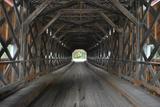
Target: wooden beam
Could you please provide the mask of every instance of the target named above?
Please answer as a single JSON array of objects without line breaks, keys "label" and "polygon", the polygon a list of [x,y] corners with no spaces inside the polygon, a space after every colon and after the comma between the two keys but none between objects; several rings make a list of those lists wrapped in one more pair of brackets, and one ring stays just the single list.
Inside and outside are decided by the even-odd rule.
[{"label": "wooden beam", "polygon": [[62,14],[58,13],[57,13],[55,17],[53,17],[51,21],[40,31],[39,35],[43,34],[47,28],[51,26],[60,16]]},{"label": "wooden beam", "polygon": [[65,24],[64,24],[58,28],[54,33],[52,37],[56,37],[57,33],[59,33],[65,26]]},{"label": "wooden beam", "polygon": [[62,14],[94,14],[100,12],[98,11],[107,12],[102,9],[63,9],[59,12],[62,12]]},{"label": "wooden beam", "polygon": [[138,25],[138,21],[136,17],[125,8],[119,1],[120,0],[110,0],[111,4],[112,2],[115,7],[116,5],[116,8],[120,10],[130,21],[137,25]]},{"label": "wooden beam", "polygon": [[[138,21],[135,16],[134,17],[132,13],[131,13],[123,6],[122,5],[119,1],[120,0],[110,0],[111,4],[112,2],[114,6],[115,4],[116,8],[117,8],[131,21],[135,24],[138,25]],[[101,8],[107,11],[113,12],[114,11],[110,9],[105,6],[103,6],[97,3],[90,0],[82,0],[89,5],[93,6],[94,7]]]},{"label": "wooden beam", "polygon": [[90,33],[95,32],[101,32],[98,30],[93,30],[85,28],[73,28],[75,29],[71,29],[66,31],[62,31],[62,32],[69,33],[89,33],[92,32]]},{"label": "wooden beam", "polygon": [[[64,23],[70,24],[78,26],[83,26],[83,27],[87,24],[94,24],[96,22],[100,22],[101,20],[96,19],[90,20],[92,19],[88,20],[84,21],[86,20],[83,21],[77,21],[79,20],[74,21],[68,20],[60,19],[58,20]],[[89,16],[88,15],[88,17],[89,17]]]},{"label": "wooden beam", "polygon": [[50,14],[61,9],[70,7],[77,4],[78,2],[75,0],[71,0],[73,1],[70,1],[60,6],[56,6],[49,10],[44,12],[43,15]]},{"label": "wooden beam", "polygon": [[102,5],[97,2],[95,2],[92,0],[81,0],[83,1],[88,5],[92,6],[93,7],[100,8],[106,11],[107,12],[119,14],[117,11],[110,8],[106,6]]},{"label": "wooden beam", "polygon": [[31,23],[44,9],[52,2],[52,0],[48,0],[44,2],[38,7],[37,7],[35,11],[31,13],[28,17],[24,22],[23,25],[27,25]]},{"label": "wooden beam", "polygon": [[104,30],[105,29],[101,27],[99,23],[95,23],[95,25],[99,30],[105,34],[106,34],[108,33]]},{"label": "wooden beam", "polygon": [[106,22],[112,26],[117,32],[122,32],[123,30],[118,28],[118,26],[113,22],[112,21],[108,16],[107,18],[107,15],[102,12],[99,12],[100,15],[104,18]]}]

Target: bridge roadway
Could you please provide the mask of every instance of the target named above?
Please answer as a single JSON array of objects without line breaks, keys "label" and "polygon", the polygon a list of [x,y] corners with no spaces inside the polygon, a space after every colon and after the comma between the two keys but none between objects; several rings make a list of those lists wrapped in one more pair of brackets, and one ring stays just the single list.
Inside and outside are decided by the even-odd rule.
[{"label": "bridge roadway", "polygon": [[[160,101],[158,97],[152,96],[143,90],[134,86],[127,82],[113,77],[108,75],[108,78],[107,75],[109,73],[104,73],[103,71],[98,68],[88,64],[84,63],[75,63],[72,65],[63,71],[65,72],[58,71],[57,74],[61,72],[61,76],[55,75],[52,76],[50,73],[51,78],[53,78],[57,77],[58,78],[54,80],[54,83],[52,79],[52,83],[45,88],[40,94],[36,94],[42,89],[42,87],[38,86],[38,82],[34,84],[36,84],[37,85],[30,87],[32,88],[27,88],[31,86],[27,86],[26,89],[25,88],[7,98],[0,102],[0,107],[160,107]],[[42,82],[41,80],[40,84],[44,86],[47,82]],[[47,79],[48,82],[50,77],[49,77],[48,75],[48,81]],[[40,87],[36,89],[35,87]],[[34,91],[30,91],[32,90],[36,90]],[[27,92],[26,94],[24,93]]]},{"label": "bridge roadway", "polygon": [[57,83],[57,84],[52,86],[47,89],[45,93],[41,95],[41,97],[32,104],[31,103],[30,107],[133,107],[127,100],[118,93],[108,84],[102,78],[98,76],[91,70],[81,63],[76,63],[78,64],[75,64],[63,75]]},{"label": "bridge roadway", "polygon": [[30,105],[30,107],[134,107],[130,103],[115,90],[114,91],[113,87],[106,83],[102,78],[98,76],[91,70],[81,63],[76,63],[78,64],[74,64],[57,82],[57,83],[48,88],[44,94],[42,94],[40,98]]}]

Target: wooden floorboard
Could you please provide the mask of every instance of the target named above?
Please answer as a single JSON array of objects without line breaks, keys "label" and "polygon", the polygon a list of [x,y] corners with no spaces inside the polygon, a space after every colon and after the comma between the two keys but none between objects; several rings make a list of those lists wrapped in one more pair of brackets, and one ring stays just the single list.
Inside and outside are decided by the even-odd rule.
[{"label": "wooden floorboard", "polygon": [[79,63],[77,63],[72,66],[68,72],[64,74],[62,78],[57,82],[57,84],[52,86],[36,100],[33,102],[32,103],[29,107],[132,107],[134,106],[130,103],[122,96],[108,84],[108,86],[106,83],[102,78],[98,76],[84,65],[85,64]]},{"label": "wooden floorboard", "polygon": [[92,69],[92,71],[93,71],[98,75],[103,78],[106,82],[107,85],[108,83],[115,89],[125,97],[134,105],[137,107],[160,107],[160,98],[158,96],[154,96],[148,93],[147,91],[140,87],[137,87],[130,83],[126,81],[121,79],[116,76],[109,73],[104,70],[92,65],[88,63],[88,67]]},{"label": "wooden floorboard", "polygon": [[[13,95],[8,97],[9,98],[4,99],[4,101],[0,102],[0,107],[160,107],[160,101],[157,97],[153,97],[145,92],[144,90],[140,90],[127,82],[107,73],[103,70],[92,65],[92,66],[88,64],[82,63],[74,63],[72,66],[72,64],[68,67],[66,67],[53,73],[47,75],[41,78],[25,88],[22,89]],[[41,87],[47,87],[45,88],[40,89],[42,88]],[[50,85],[45,85],[48,83]]]}]

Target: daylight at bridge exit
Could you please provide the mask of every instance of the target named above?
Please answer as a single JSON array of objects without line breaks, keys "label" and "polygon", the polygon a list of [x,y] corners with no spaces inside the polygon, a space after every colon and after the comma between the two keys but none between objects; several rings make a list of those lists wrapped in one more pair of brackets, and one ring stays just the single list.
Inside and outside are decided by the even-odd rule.
[{"label": "daylight at bridge exit", "polygon": [[0,0],[0,107],[160,107],[160,0]]}]

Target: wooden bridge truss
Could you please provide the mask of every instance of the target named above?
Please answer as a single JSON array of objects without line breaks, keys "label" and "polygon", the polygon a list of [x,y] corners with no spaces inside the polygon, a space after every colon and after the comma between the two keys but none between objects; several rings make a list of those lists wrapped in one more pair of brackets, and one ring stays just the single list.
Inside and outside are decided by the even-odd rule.
[{"label": "wooden bridge truss", "polygon": [[[136,84],[141,85],[160,94],[160,66],[158,57],[156,57],[160,52],[159,45],[160,47],[160,4],[152,5],[152,0],[16,0],[10,1],[11,5],[8,5],[7,0],[0,0],[0,41],[1,45],[0,54],[1,59],[0,63],[1,67],[0,75],[1,87],[12,84],[16,84],[20,82],[29,81],[60,67],[70,62],[71,60],[71,52],[78,48],[82,48],[88,52],[88,61],[113,73],[120,77],[128,80]],[[153,48],[149,55],[147,55],[144,48],[151,44]],[[14,50],[10,51],[9,46],[13,46]],[[6,56],[6,58],[2,57]]]}]

